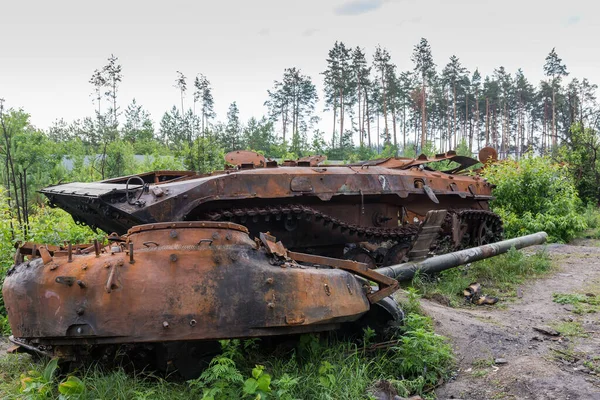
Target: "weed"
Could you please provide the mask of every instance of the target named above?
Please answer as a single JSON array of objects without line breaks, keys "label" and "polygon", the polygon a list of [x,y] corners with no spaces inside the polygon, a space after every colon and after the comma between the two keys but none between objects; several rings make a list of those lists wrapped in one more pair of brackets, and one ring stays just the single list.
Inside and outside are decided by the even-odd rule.
[{"label": "weed", "polygon": [[413,280],[412,284],[424,297],[431,298],[441,295],[448,299],[451,306],[457,306],[464,304],[463,291],[470,283],[475,282],[482,284],[485,294],[507,298],[516,296],[516,287],[527,279],[542,276],[551,270],[551,259],[544,250],[532,254],[518,251],[513,248],[506,254],[444,271],[435,276],[418,275],[418,279]]},{"label": "weed", "polygon": [[600,357],[598,356],[590,356],[589,359],[583,362],[583,365],[591,371],[595,372],[596,374],[600,373]]},{"label": "weed", "polygon": [[587,337],[589,336],[584,330],[583,326],[579,322],[575,321],[571,321],[567,322],[562,322],[551,324],[552,327],[563,336],[583,337]]},{"label": "weed", "polygon": [[494,359],[490,357],[486,358],[483,358],[475,360],[471,365],[475,368],[485,368],[490,367],[494,365]]},{"label": "weed", "polygon": [[480,370],[477,370],[472,372],[472,375],[475,377],[482,377],[486,376],[489,372],[488,370],[484,369]]},{"label": "weed", "polygon": [[576,314],[595,313],[600,312],[600,283],[596,281],[587,284],[579,293],[553,293],[553,301],[559,304],[568,304],[573,306],[572,312]]},{"label": "weed", "polygon": [[[39,378],[40,376],[53,377],[54,374],[44,374],[44,368],[54,368],[41,363],[32,363],[22,356],[9,355],[0,359],[0,399],[21,398],[26,395],[20,388],[19,374],[29,370],[35,371],[25,376],[38,380],[48,398],[81,399],[153,399],[194,398],[209,400],[232,399],[275,399],[286,400],[309,399],[355,399],[367,397],[367,391],[377,381],[386,380],[392,383],[402,397],[415,393],[425,395],[450,374],[454,366],[453,353],[445,338],[434,333],[431,318],[409,312],[404,323],[390,339],[393,344],[386,348],[372,350],[366,345],[373,341],[371,330],[365,329],[361,344],[339,339],[334,335],[303,335],[294,348],[285,352],[267,353],[259,347],[257,340],[247,341],[233,340],[221,342],[222,353],[216,356],[199,378],[185,382],[170,382],[147,373],[128,374],[122,369],[104,370],[96,365],[67,378]],[[418,303],[416,292],[410,292],[408,303]]]}]

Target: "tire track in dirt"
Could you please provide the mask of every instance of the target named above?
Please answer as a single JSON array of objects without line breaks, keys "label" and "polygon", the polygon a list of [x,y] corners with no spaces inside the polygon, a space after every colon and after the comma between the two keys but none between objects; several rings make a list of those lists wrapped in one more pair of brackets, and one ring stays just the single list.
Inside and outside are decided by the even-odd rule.
[{"label": "tire track in dirt", "polygon": [[[583,360],[575,363],[557,358],[554,350],[600,356],[600,315],[596,313],[578,316],[570,312],[568,306],[553,302],[553,293],[573,293],[595,284],[600,289],[600,246],[599,241],[586,241],[578,245],[550,245],[546,248],[557,268],[547,277],[531,281],[519,288],[523,296],[513,302],[505,301],[503,307],[497,306],[459,309],[447,307],[431,301],[422,300],[423,309],[434,319],[437,332],[450,338],[457,356],[459,370],[457,376],[435,392],[440,399],[600,399],[600,376],[582,366]],[[581,320],[584,331],[588,332],[589,337],[551,337],[535,331],[532,327],[545,326],[574,318]]]}]

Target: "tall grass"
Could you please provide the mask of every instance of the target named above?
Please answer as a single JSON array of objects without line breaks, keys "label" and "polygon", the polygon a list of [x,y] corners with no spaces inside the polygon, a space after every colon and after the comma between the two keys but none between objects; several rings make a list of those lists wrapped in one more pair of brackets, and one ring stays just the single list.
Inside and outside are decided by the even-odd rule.
[{"label": "tall grass", "polygon": [[[388,346],[382,349],[371,348],[373,334],[367,329],[361,341],[350,341],[332,336],[303,335],[294,347],[267,352],[256,341],[222,341],[223,352],[214,358],[210,366],[199,378],[186,382],[179,382],[145,372],[127,373],[121,368],[108,370],[96,365],[75,373],[73,378],[53,375],[48,379],[44,378],[44,370],[48,364],[44,362],[37,363],[22,355],[10,355],[0,359],[0,398],[5,399],[33,399],[54,398],[62,395],[64,399],[166,399],[183,398],[220,400],[231,399],[367,399],[375,384],[383,380],[389,382],[401,396],[417,393],[425,396],[441,381],[448,377],[454,365],[453,353],[446,339],[434,333],[431,319],[411,312],[402,326],[398,327]],[[45,392],[36,392],[38,387],[46,387]]]},{"label": "tall grass", "polygon": [[507,253],[502,255],[463,266],[446,270],[435,276],[416,275],[411,284],[424,296],[429,298],[442,296],[450,305],[464,304],[463,290],[473,282],[482,284],[484,293],[494,296],[507,297],[514,296],[516,286],[523,283],[528,279],[541,276],[550,271],[552,264],[550,258],[544,249],[534,253],[526,253],[512,249]]}]

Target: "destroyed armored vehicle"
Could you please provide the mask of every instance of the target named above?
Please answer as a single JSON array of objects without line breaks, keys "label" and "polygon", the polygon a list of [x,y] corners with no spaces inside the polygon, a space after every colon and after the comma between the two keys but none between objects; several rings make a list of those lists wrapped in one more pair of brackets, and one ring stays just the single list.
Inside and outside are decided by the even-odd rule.
[{"label": "destroyed armored vehicle", "polygon": [[[502,224],[500,218],[489,210],[488,204],[491,198],[491,185],[479,176],[466,174],[467,169],[477,164],[477,160],[450,152],[432,157],[421,155],[418,159],[394,158],[369,161],[350,165],[324,165],[325,157],[317,156],[279,164],[253,152],[240,151],[227,154],[226,159],[232,167],[203,176],[192,172],[160,171],[90,183],[68,183],[42,189],[51,205],[60,207],[70,213],[76,221],[119,235],[136,225],[166,222],[191,222],[198,221],[233,222],[247,227],[252,238],[269,231],[291,250],[354,260],[367,263],[371,267],[395,264],[407,259],[426,257],[431,250],[438,248],[438,253],[494,242],[502,238]],[[429,220],[424,226],[424,218],[429,210],[447,210],[446,218]],[[452,162],[451,170],[437,171],[429,167],[440,162]],[[421,242],[416,241],[418,231],[424,229],[431,235],[420,235]],[[491,150],[487,148],[480,155],[489,156]]]},{"label": "destroyed armored vehicle", "polygon": [[[125,344],[137,356],[187,372],[199,356],[215,349],[214,340],[229,338],[265,337],[332,330],[345,326],[385,325],[402,319],[402,312],[390,296],[399,286],[398,280],[409,280],[419,268],[432,272],[495,255],[514,246],[521,247],[542,242],[546,234],[489,244],[501,238],[503,228],[498,217],[487,209],[492,186],[480,177],[460,174],[477,161],[450,153],[431,158],[378,160],[354,165],[325,166],[321,157],[277,164],[251,152],[228,153],[227,161],[235,167],[207,175],[184,172],[161,171],[95,183],[73,183],[54,186],[42,190],[51,203],[68,211],[75,220],[109,232],[108,243],[68,244],[61,246],[25,243],[17,249],[14,266],[8,271],[2,290],[15,345],[18,350],[75,360],[88,356],[101,357],[109,350]],[[452,171],[437,171],[428,167],[432,162],[454,160]],[[463,248],[469,249],[431,258],[427,256]],[[408,259],[416,263],[400,264]]]}]

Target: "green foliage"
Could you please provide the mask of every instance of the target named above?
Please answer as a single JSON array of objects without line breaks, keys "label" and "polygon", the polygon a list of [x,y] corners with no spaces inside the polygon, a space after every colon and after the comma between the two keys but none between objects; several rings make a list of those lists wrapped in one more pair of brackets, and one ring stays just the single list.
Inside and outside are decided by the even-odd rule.
[{"label": "green foliage", "polygon": [[202,400],[224,400],[241,397],[241,390],[240,386],[244,384],[244,380],[242,375],[239,371],[233,358],[238,354],[239,348],[239,340],[225,340],[220,342],[223,349],[223,353],[214,357],[211,361],[209,367],[203,372],[199,378],[188,382],[194,391],[202,392]]},{"label": "green foliage", "polygon": [[580,123],[576,123],[571,128],[571,140],[564,143],[558,150],[557,155],[559,160],[565,163],[572,176],[575,178],[575,184],[578,192],[583,201],[587,203],[596,204],[600,203],[600,161],[598,152],[600,151],[600,138],[595,130],[588,128],[584,128]]},{"label": "green foliage", "polygon": [[271,376],[264,372],[265,367],[261,365],[256,365],[252,370],[252,377],[247,379],[244,383],[243,390],[244,395],[250,395],[254,398],[258,400],[262,399],[266,399],[271,391]]},{"label": "green foliage", "polygon": [[[95,365],[59,382],[54,378],[55,361],[50,364],[31,364],[21,355],[7,355],[0,358],[0,398],[19,398],[25,393],[42,393],[43,397],[30,398],[96,399],[157,399],[190,398],[219,400],[244,398],[289,400],[310,399],[357,399],[367,397],[368,390],[376,382],[383,379],[392,382],[403,397],[413,393],[423,394],[432,390],[441,378],[448,377],[454,365],[450,346],[443,338],[434,333],[431,318],[409,313],[405,323],[391,339],[397,341],[395,346],[372,351],[368,347],[331,336],[303,335],[295,349],[266,354],[256,344],[256,340],[245,341],[235,340],[221,341],[222,353],[214,357],[209,366],[199,378],[182,383],[170,382],[145,373],[127,374],[121,369],[104,371]],[[19,374],[24,370],[32,370],[22,377],[25,386],[21,389]],[[369,343],[370,334],[367,329],[364,340]]]},{"label": "green foliage", "polygon": [[224,166],[224,150],[213,140],[209,138],[198,137],[191,145],[185,145],[183,151],[184,166],[189,170],[204,173],[209,173],[216,170],[222,170]]},{"label": "green foliage", "polygon": [[73,243],[89,243],[92,239],[96,238],[101,240],[105,235],[102,231],[97,233],[91,230],[88,226],[75,223],[72,217],[63,210],[46,206],[42,206],[34,209],[30,221],[30,230],[27,240],[38,243],[59,245],[67,241]]},{"label": "green foliage", "polygon": [[41,372],[34,370],[29,371],[27,374],[22,374],[20,379],[21,385],[20,393],[23,393],[28,400],[34,400],[52,398],[54,387],[54,376],[55,372],[58,367],[58,359],[52,359]]},{"label": "green foliage", "polygon": [[424,384],[434,386],[446,372],[448,368],[453,362],[453,355],[445,337],[433,333],[432,322],[428,317],[416,314],[409,314],[406,318],[405,324],[402,329],[403,333],[400,338],[400,345],[395,348],[399,355],[393,358],[393,363],[397,368],[396,370],[400,376],[410,376],[419,377],[423,380]]},{"label": "green foliage", "polygon": [[135,172],[135,161],[133,147],[130,142],[119,140],[115,140],[107,146],[105,172],[105,178],[109,178],[129,175]]},{"label": "green foliage", "polygon": [[578,293],[553,293],[553,301],[559,304],[569,304],[574,306],[572,312],[576,314],[595,313],[600,311],[600,296],[593,293],[582,294]]},{"label": "green foliage", "polygon": [[136,172],[154,171],[163,170],[184,170],[183,160],[178,157],[170,155],[163,155],[157,151],[146,155],[143,160],[136,168]]},{"label": "green foliage", "polygon": [[391,144],[387,144],[377,158],[392,158],[397,157],[398,153],[398,147]]},{"label": "green foliage", "polygon": [[527,279],[542,276],[551,270],[551,261],[546,251],[541,251],[531,254],[518,251],[513,248],[508,253],[495,257],[444,271],[435,276],[429,276],[417,275],[413,280],[413,285],[423,296],[431,298],[444,298],[451,305],[457,305],[464,304],[463,290],[473,282],[481,283],[485,294],[496,296],[509,297],[514,296],[516,286],[523,283]]},{"label": "green foliage", "polygon": [[75,376],[70,376],[59,384],[58,388],[59,394],[60,392],[59,400],[75,399],[79,399],[84,395],[86,390],[85,385],[82,380]]},{"label": "green foliage", "polygon": [[549,157],[535,157],[530,154],[519,161],[508,160],[490,165],[485,171],[484,175],[488,181],[496,186],[493,192],[495,198],[491,204],[493,210],[500,215],[504,223],[506,237],[515,237],[540,231],[547,232],[551,241],[568,241],[578,232],[586,228],[586,222],[579,212],[581,205],[574,183],[566,167],[553,163]]}]

